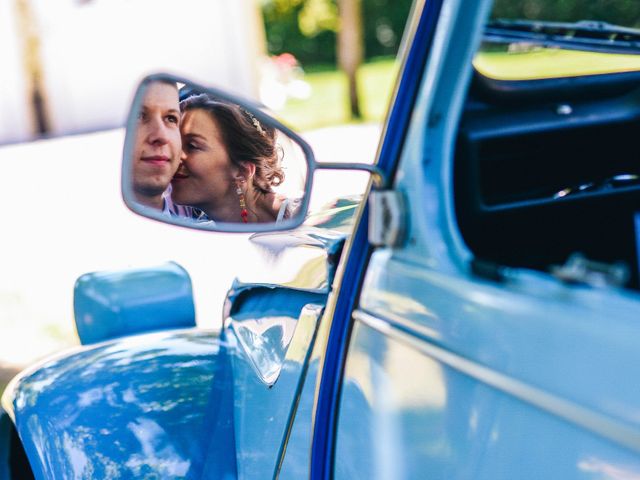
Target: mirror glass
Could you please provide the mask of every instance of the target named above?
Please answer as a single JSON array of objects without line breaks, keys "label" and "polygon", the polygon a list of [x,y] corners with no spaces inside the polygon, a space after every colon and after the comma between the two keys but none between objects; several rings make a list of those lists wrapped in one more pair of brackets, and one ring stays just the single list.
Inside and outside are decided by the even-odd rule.
[{"label": "mirror glass", "polygon": [[209,88],[169,75],[154,75],[143,80],[136,93],[128,119],[123,162],[123,195],[126,203],[134,212],[168,223],[206,230],[249,232],[290,229],[300,224],[306,213],[313,160],[310,148],[301,138],[257,106],[221,90]]}]

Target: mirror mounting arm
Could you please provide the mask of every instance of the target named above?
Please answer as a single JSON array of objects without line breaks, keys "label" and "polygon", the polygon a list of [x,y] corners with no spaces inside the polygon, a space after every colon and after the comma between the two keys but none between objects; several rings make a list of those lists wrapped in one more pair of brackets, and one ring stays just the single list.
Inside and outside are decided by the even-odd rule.
[{"label": "mirror mounting arm", "polygon": [[385,173],[380,168],[375,165],[360,163],[326,162],[318,163],[315,167],[319,169],[342,170],[360,170],[369,172],[372,176],[374,183],[374,187],[377,189],[384,189],[388,188],[388,179]]}]

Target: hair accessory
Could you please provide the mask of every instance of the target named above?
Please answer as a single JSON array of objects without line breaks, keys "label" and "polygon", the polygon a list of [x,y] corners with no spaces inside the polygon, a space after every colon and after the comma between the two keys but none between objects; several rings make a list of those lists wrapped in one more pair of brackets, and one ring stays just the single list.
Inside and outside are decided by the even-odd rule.
[{"label": "hair accessory", "polygon": [[246,208],[245,196],[240,186],[238,184],[236,191],[239,197],[239,206],[240,204],[242,222],[244,223],[248,223],[248,212]]},{"label": "hair accessory", "polygon": [[263,137],[266,133],[262,127],[262,126],[259,121],[253,114],[246,110],[242,108],[241,110],[248,116],[251,121],[253,125],[258,131]]}]

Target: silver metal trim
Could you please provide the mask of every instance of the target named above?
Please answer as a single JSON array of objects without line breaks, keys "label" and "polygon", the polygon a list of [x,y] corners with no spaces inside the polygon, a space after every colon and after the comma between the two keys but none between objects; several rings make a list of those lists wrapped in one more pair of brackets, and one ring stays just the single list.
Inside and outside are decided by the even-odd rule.
[{"label": "silver metal trim", "polygon": [[507,375],[503,374],[420,339],[411,333],[399,329],[391,323],[362,311],[358,310],[353,312],[353,319],[361,322],[371,328],[393,338],[406,343],[423,353],[460,372],[476,379],[496,389],[504,392],[522,401],[557,416],[635,451],[640,453],[640,431],[608,416],[597,413],[573,402],[551,394]]},{"label": "silver metal trim", "polygon": [[384,188],[388,187],[388,179],[384,171],[375,165],[364,163],[344,162],[315,162],[315,168],[319,170],[321,169],[334,170],[347,170],[351,171],[356,170],[365,171],[371,174],[374,184],[378,188]]},{"label": "silver metal trim", "polygon": [[375,247],[392,247],[399,246],[402,242],[404,236],[406,211],[404,199],[400,191],[392,190],[373,190],[369,196],[369,222],[368,239],[370,244]]}]

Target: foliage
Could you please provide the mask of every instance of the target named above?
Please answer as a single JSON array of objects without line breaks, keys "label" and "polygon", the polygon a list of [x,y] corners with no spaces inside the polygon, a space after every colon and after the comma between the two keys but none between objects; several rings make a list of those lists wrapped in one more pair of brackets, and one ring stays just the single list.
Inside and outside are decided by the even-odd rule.
[{"label": "foliage", "polygon": [[[327,19],[316,23],[317,28],[310,28],[310,23],[306,15],[318,7],[310,7],[303,11],[305,4],[310,0],[264,0],[262,8],[267,39],[268,53],[275,55],[287,52],[291,53],[304,63],[332,62],[335,58],[335,32],[326,28]],[[307,35],[302,32],[300,25],[301,15],[303,23],[303,28]]]},{"label": "foliage", "polygon": [[523,0],[516,2],[512,0],[495,0],[492,18],[518,18],[573,22],[583,20],[595,20],[608,22],[614,24],[640,28],[640,2],[636,0]]},{"label": "foliage", "polygon": [[[336,33],[340,27],[336,0],[261,0],[265,23],[269,53],[275,55],[288,52],[297,57],[303,65],[336,63]],[[497,18],[519,18],[561,21],[598,20],[625,26],[640,28],[640,0],[496,0],[492,17]],[[362,0],[363,28],[365,40],[365,59],[396,54],[413,0]]]},{"label": "foliage", "polygon": [[[265,25],[269,54],[276,55],[287,52],[293,54],[303,65],[318,64],[336,64],[336,33],[340,27],[336,0],[262,0],[262,8]],[[365,59],[381,56],[396,54],[408,15],[412,0],[362,0],[363,28],[365,39]]]},{"label": "foliage", "polygon": [[366,59],[374,58],[372,57],[395,55],[399,47],[412,4],[412,0],[363,0],[363,6],[364,28]]},{"label": "foliage", "polygon": [[307,0],[303,5],[298,15],[298,23],[301,33],[306,37],[312,37],[324,31],[336,32],[338,28],[338,9],[334,2],[327,0]]}]

